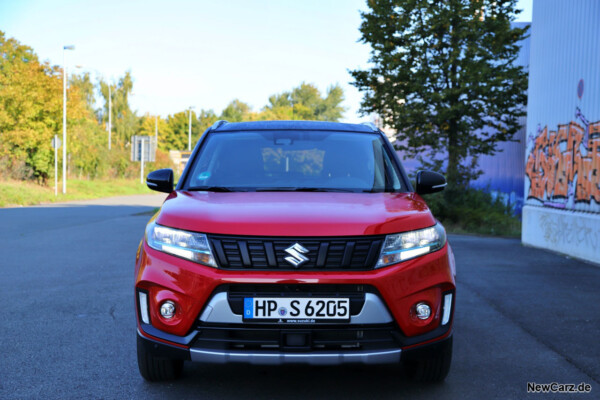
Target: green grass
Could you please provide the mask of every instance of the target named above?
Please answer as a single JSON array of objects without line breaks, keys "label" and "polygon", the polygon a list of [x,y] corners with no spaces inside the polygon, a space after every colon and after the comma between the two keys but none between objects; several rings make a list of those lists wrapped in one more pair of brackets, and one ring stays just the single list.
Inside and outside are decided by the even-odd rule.
[{"label": "green grass", "polygon": [[67,195],[62,195],[62,185],[59,181],[58,197],[54,195],[54,186],[42,186],[31,182],[21,181],[0,181],[0,207],[27,205],[34,205],[38,204],[90,199],[125,195],[144,194],[149,194],[153,192],[144,185],[140,184],[139,180],[114,179],[112,180],[80,180],[72,179],[67,182]]}]

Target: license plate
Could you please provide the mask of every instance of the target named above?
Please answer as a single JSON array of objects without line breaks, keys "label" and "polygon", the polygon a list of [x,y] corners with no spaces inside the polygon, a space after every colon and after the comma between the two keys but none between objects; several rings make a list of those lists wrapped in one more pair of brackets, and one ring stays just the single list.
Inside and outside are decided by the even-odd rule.
[{"label": "license plate", "polygon": [[305,323],[328,322],[348,322],[350,319],[350,303],[349,298],[244,298],[244,312],[243,319],[246,321],[265,321],[287,323]]}]

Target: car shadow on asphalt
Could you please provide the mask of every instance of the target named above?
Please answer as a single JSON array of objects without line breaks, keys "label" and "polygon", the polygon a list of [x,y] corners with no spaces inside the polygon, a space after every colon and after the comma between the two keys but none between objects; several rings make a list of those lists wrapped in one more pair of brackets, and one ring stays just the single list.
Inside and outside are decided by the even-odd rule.
[{"label": "car shadow on asphalt", "polygon": [[268,366],[229,365],[206,366],[188,363],[184,370],[184,375],[178,385],[186,386],[187,393],[190,389],[200,391],[206,390],[206,384],[210,383],[213,391],[219,386],[218,392],[225,398],[311,398],[339,398],[350,399],[389,398],[426,391],[433,395],[439,390],[443,390],[444,383],[431,385],[415,383],[406,378],[401,367],[380,365],[374,366],[363,365],[323,366],[306,366],[300,365]]}]

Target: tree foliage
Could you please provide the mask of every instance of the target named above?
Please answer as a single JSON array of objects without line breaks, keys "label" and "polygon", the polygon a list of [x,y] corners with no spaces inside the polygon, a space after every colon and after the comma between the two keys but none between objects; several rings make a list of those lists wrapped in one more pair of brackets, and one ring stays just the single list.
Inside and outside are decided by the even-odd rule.
[{"label": "tree foliage", "polygon": [[216,122],[220,119],[213,110],[201,110],[198,115],[199,127],[199,133],[201,134],[193,137],[193,140],[198,141],[203,133]]},{"label": "tree foliage", "polygon": [[290,92],[285,92],[269,97],[269,103],[263,110],[262,115],[259,115],[259,119],[290,119],[309,120],[332,121],[338,121],[342,116],[344,109],[341,105],[344,99],[343,91],[339,85],[330,86],[324,98],[316,86],[302,82],[299,87],[295,88]]},{"label": "tree foliage", "polygon": [[238,99],[234,99],[233,101],[228,104],[221,114],[221,118],[230,122],[241,122],[245,120],[248,120],[251,113],[251,108],[248,104],[243,102]]},{"label": "tree foliage", "polygon": [[[159,142],[164,143],[165,148],[176,150],[187,150],[188,146],[189,128],[189,110],[187,110],[167,116],[167,124],[169,128],[165,135],[159,135]],[[192,109],[191,113],[192,117],[191,120],[192,124],[191,128],[192,134],[192,147],[195,143],[193,138],[200,136],[201,132],[196,113]]]},{"label": "tree foliage", "polygon": [[[62,141],[63,83],[63,70],[40,61],[32,49],[12,38],[6,38],[4,33],[0,31],[0,177],[20,180],[31,179],[43,183],[54,176],[54,151],[51,146],[51,140],[56,134]],[[70,76],[67,94],[67,125],[68,175],[89,178],[108,177],[124,177],[137,175],[138,168],[129,159],[128,139],[138,130],[139,119],[129,108],[128,99],[132,86],[131,74],[126,73],[116,87],[124,88],[121,94],[118,90],[113,98],[116,139],[113,143],[113,151],[107,151],[107,131],[97,121],[107,116],[101,109],[98,115],[94,109],[96,87],[87,74]],[[61,148],[58,160],[59,172],[62,168]],[[99,87],[107,92],[108,86],[101,83]]]},{"label": "tree foliage", "polygon": [[[84,177],[90,179],[106,176],[110,167],[106,161],[108,157],[108,147],[107,132],[98,124],[94,108],[95,101],[94,92],[94,86],[88,74],[81,75],[74,75],[69,79],[70,85],[68,93],[67,111],[68,131],[68,151],[70,160],[68,167],[71,174],[80,178]],[[75,110],[79,110],[76,116]]]},{"label": "tree foliage", "polygon": [[[62,130],[62,71],[56,67],[52,67],[47,63],[41,63],[31,48],[21,44],[14,39],[5,37],[4,33],[0,31],[0,170],[9,177],[17,179],[33,179],[43,182],[52,174],[54,157],[50,142],[53,136]],[[73,106],[69,110],[68,117],[74,122],[86,117],[87,112],[77,87],[70,94],[69,100],[73,100]]]},{"label": "tree foliage", "polygon": [[157,135],[158,139],[158,148],[164,151],[168,152],[169,148],[165,138],[172,136],[172,131],[166,120],[156,115],[151,115],[147,114],[140,118],[140,126],[139,131],[135,134],[143,136],[153,136]]},{"label": "tree foliage", "polygon": [[69,80],[69,87],[76,87],[90,114],[91,115],[95,115],[95,85],[91,80],[89,72],[87,72],[81,75],[72,75]]},{"label": "tree foliage", "polygon": [[[133,90],[133,75],[128,71],[114,83],[102,79],[93,83],[88,73],[68,76],[67,105],[68,175],[84,178],[134,177],[139,173],[139,164],[130,161],[130,140],[133,135],[155,136],[158,124],[158,148],[155,165],[149,165],[147,169],[169,167],[168,150],[187,150],[188,142],[189,110],[183,110],[163,118],[147,114],[140,117],[131,108],[129,100]],[[7,38],[0,30],[0,174],[1,178],[32,179],[44,184],[54,173],[54,151],[51,146],[51,140],[55,134],[62,138],[63,86],[63,69],[40,62],[32,49],[12,38]],[[270,97],[269,105],[255,113],[249,105],[237,99],[232,101],[219,116],[212,110],[192,111],[192,147],[198,141],[203,133],[219,119],[226,119],[232,122],[274,119],[297,119],[338,120],[342,113],[343,92],[339,86],[331,86],[324,98],[314,85],[302,83],[298,88]],[[108,150],[108,137],[109,87],[112,110],[112,130],[111,151]],[[62,151],[59,151],[58,172],[62,171]],[[96,109],[96,101],[100,100],[100,108]]]},{"label": "tree foliage", "polygon": [[111,123],[113,131],[112,139],[119,145],[124,145],[130,142],[131,136],[135,135],[139,127],[139,119],[135,112],[130,109],[129,98],[133,90],[133,79],[129,70],[114,84],[101,80],[99,84],[100,88],[100,93],[104,100],[104,105],[102,109],[101,118],[103,122],[108,123],[109,101],[108,102],[110,84],[110,89],[112,113]]},{"label": "tree foliage", "polygon": [[451,186],[464,185],[471,171],[465,163],[470,156],[495,153],[498,142],[510,140],[519,128],[518,118],[523,115],[526,101],[527,75],[523,68],[514,64],[519,52],[519,41],[525,38],[527,29],[511,28],[511,22],[519,11],[515,10],[516,0],[450,0],[442,1],[420,0],[369,0],[368,5],[370,9],[362,14],[362,41],[371,45],[371,68],[351,71],[355,86],[364,93],[361,111],[379,114],[386,125],[397,131],[398,147],[414,156],[427,152],[447,155],[447,178]]}]

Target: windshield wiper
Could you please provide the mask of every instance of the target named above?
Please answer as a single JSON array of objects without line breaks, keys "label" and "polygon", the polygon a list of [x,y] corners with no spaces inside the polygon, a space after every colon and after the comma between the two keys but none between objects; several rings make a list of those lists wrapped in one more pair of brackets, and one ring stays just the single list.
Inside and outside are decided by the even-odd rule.
[{"label": "windshield wiper", "polygon": [[349,189],[333,188],[328,188],[306,187],[273,187],[271,188],[257,188],[256,191],[259,192],[319,192],[355,192],[357,191]]},{"label": "windshield wiper", "polygon": [[234,191],[230,188],[222,186],[198,186],[194,187],[191,187],[184,190],[191,191],[201,191],[220,192],[230,192]]}]

